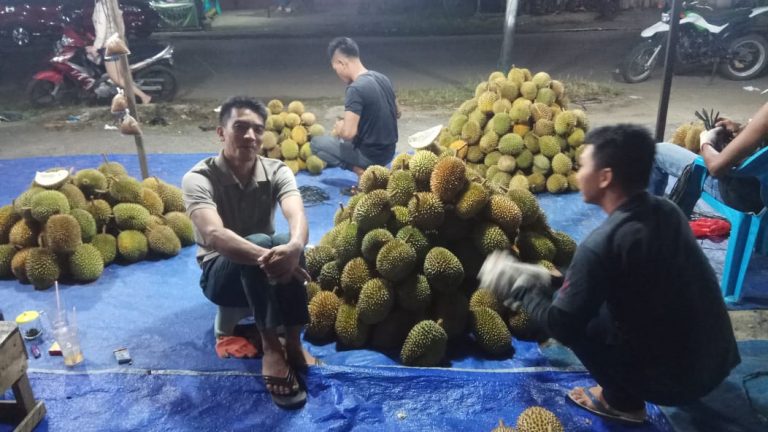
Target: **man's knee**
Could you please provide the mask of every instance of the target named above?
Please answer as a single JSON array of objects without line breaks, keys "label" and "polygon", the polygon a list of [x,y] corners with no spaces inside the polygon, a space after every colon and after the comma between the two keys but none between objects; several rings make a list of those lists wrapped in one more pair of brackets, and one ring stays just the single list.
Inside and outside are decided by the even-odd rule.
[{"label": "man's knee", "polygon": [[287,244],[290,240],[290,234],[286,233],[276,233],[278,234],[274,234],[271,238],[272,245],[275,246]]},{"label": "man's knee", "polygon": [[260,233],[256,233],[245,237],[245,239],[254,244],[261,247],[266,248],[272,248],[274,244],[273,243],[273,237],[269,236],[270,235]]}]

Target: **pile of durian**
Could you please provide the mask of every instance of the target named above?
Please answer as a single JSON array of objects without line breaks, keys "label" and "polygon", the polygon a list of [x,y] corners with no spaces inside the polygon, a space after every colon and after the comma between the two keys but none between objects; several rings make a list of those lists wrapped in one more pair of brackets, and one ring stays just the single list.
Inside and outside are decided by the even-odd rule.
[{"label": "pile of durian", "polygon": [[515,428],[505,425],[501,418],[499,424],[490,432],[564,432],[565,428],[555,414],[545,408],[538,406],[533,406],[524,410],[517,418]]},{"label": "pile of durian", "polygon": [[505,188],[526,188],[535,193],[543,192],[558,193],[578,190],[575,173],[589,123],[586,114],[580,109],[568,110],[566,90],[563,83],[553,79],[545,71],[532,75],[528,69],[514,67],[506,74],[497,70],[489,75],[489,79],[478,84],[475,91],[475,97],[464,102],[452,116],[438,138],[439,145],[466,161],[471,168],[494,183]]},{"label": "pile of durian", "polygon": [[305,110],[304,104],[300,101],[291,101],[286,108],[281,100],[274,99],[269,101],[267,106],[269,113],[265,123],[266,129],[262,140],[261,155],[271,158],[283,160],[286,164],[295,174],[302,170],[306,170],[313,175],[320,175],[326,164],[318,157],[312,154],[310,143],[311,138],[325,134],[325,128],[318,123],[315,115]]},{"label": "pile of durian", "polygon": [[336,339],[341,347],[356,348],[367,346],[386,351],[398,350],[402,364],[433,367],[442,363],[449,340],[464,341],[469,332],[482,350],[493,356],[512,356],[511,336],[533,341],[538,338],[524,313],[510,311],[487,289],[478,288],[477,274],[486,256],[495,250],[509,250],[523,261],[539,264],[553,271],[570,263],[576,244],[567,234],[551,230],[535,196],[527,188],[513,187],[504,192],[474,172],[458,157],[421,150],[412,155],[400,154],[393,161],[391,170],[380,166],[369,166],[359,180],[359,193],[336,212],[332,229],[324,235],[317,245],[306,252],[307,269],[314,280],[307,285],[310,319],[305,335],[308,340],[321,342]]},{"label": "pile of durian", "polygon": [[100,278],[105,266],[116,260],[127,263],[133,263],[149,257],[168,257],[177,255],[182,247],[194,244],[193,224],[186,215],[181,190],[155,177],[148,178],[141,182],[128,175],[122,164],[106,161],[96,169],[84,169],[71,174],[70,170],[57,168],[37,173],[31,187],[19,195],[12,204],[0,207],[0,278],[14,277],[23,283],[30,283],[37,289],[48,289],[56,280],[90,282]]}]

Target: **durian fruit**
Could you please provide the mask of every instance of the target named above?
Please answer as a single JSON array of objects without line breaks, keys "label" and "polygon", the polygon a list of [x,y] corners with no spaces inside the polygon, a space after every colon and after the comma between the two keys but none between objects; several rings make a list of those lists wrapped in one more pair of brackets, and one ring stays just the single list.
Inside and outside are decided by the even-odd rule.
[{"label": "durian fruit", "polygon": [[190,219],[184,212],[173,211],[163,215],[167,225],[171,227],[179,239],[183,247],[191,245],[195,243],[193,225]]},{"label": "durian fruit", "polygon": [[431,190],[442,202],[452,202],[456,196],[463,188],[466,183],[466,167],[463,161],[456,157],[446,157],[439,160],[435,165],[430,178],[430,184]]},{"label": "durian fruit", "polygon": [[490,432],[515,432],[515,431],[511,426],[507,426],[505,425],[503,420],[501,419],[500,418],[498,426],[497,426]]},{"label": "durian fruit", "polygon": [[72,216],[68,214],[58,214],[50,217],[45,225],[45,245],[53,252],[66,255],[73,253],[78,246],[82,244],[82,236],[79,222]]},{"label": "durian fruit", "polygon": [[372,229],[384,227],[388,221],[391,215],[389,203],[389,196],[386,190],[381,189],[377,189],[366,194],[355,207],[352,216],[352,221],[356,223],[362,232],[366,232]]},{"label": "durian fruit", "polygon": [[20,219],[12,226],[9,232],[9,243],[19,248],[32,247],[37,246],[37,237],[39,233],[39,225],[35,220]]},{"label": "durian fruit", "polygon": [[417,263],[421,263],[428,252],[431,246],[429,239],[417,228],[410,225],[405,225],[396,232],[395,238],[404,242],[413,248],[416,255]]},{"label": "durian fruit", "polygon": [[386,280],[381,278],[375,278],[369,280],[364,284],[360,293],[359,299],[356,305],[359,319],[363,324],[376,324],[384,320],[394,307],[395,301],[395,293]]},{"label": "durian fruit", "polygon": [[100,277],[104,269],[104,262],[101,253],[97,248],[90,244],[80,244],[68,259],[68,266],[69,272],[76,281],[83,282],[89,282],[94,281]]},{"label": "durian fruit", "polygon": [[381,350],[400,350],[410,330],[418,319],[413,313],[400,309],[396,309],[391,313],[382,321],[374,326],[372,332],[370,339],[370,343],[373,348]]},{"label": "durian fruit", "polygon": [[521,226],[528,226],[534,222],[537,219],[540,212],[540,208],[535,197],[528,189],[510,188],[507,194],[510,199],[514,201],[521,213]]},{"label": "durian fruit", "polygon": [[300,101],[295,100],[295,101],[290,102],[287,108],[287,112],[295,114],[299,116],[303,115],[305,113],[305,109],[304,104]]},{"label": "durian fruit", "polygon": [[306,162],[307,166],[307,170],[310,174],[315,175],[319,175],[325,167],[325,163],[318,156],[312,155],[308,157]]},{"label": "durian fruit", "polygon": [[12,269],[12,263],[14,256],[17,252],[16,248],[12,245],[8,244],[0,244],[0,279],[10,278],[13,274]]},{"label": "durian fruit", "polygon": [[59,279],[61,272],[57,258],[53,251],[46,248],[38,247],[34,247],[29,252],[26,258],[25,265],[25,269],[28,280],[33,284],[36,289],[41,290],[47,289],[53,286],[54,282]]},{"label": "durian fruit", "polygon": [[283,110],[284,107],[282,101],[281,101],[277,99],[273,99],[268,102],[267,106],[271,114],[275,115],[280,114]]},{"label": "durian fruit", "polygon": [[507,353],[512,349],[511,340],[511,335],[506,325],[497,312],[487,307],[479,307],[471,310],[472,318],[473,332],[480,347],[485,351],[493,355],[501,355]]},{"label": "durian fruit", "polygon": [[372,165],[367,167],[361,176],[358,185],[360,190],[367,193],[377,189],[386,189],[389,181],[390,171],[385,167],[378,165]]},{"label": "durian fruit", "polygon": [[316,278],[320,273],[320,271],[325,264],[335,260],[335,253],[331,247],[322,245],[306,248],[305,253],[306,269],[312,278]]},{"label": "durian fruit", "polygon": [[70,210],[69,202],[64,194],[55,190],[44,190],[34,195],[30,200],[31,216],[37,221],[43,224],[46,223],[49,217],[56,214],[67,214]]},{"label": "durian fruit", "polygon": [[551,235],[551,240],[555,247],[556,251],[553,261],[557,266],[566,266],[570,264],[577,246],[576,242],[566,233],[560,231],[556,231]]},{"label": "durian fruit", "polygon": [[27,275],[26,270],[26,260],[30,252],[33,248],[30,247],[19,250],[13,256],[11,262],[11,271],[14,277],[18,279],[20,283],[26,284],[30,282]]},{"label": "durian fruit", "polygon": [[122,175],[117,175],[110,179],[108,190],[110,198],[115,202],[122,203],[140,203],[142,197],[141,192],[142,188],[142,184],[132,177],[124,174]]},{"label": "durian fruit", "polygon": [[115,221],[119,229],[124,230],[133,230],[142,231],[146,229],[150,219],[150,212],[144,207],[138,204],[130,203],[121,203],[116,205],[113,210]]},{"label": "durian fruit", "polygon": [[410,366],[436,366],[441,362],[445,354],[448,337],[446,333],[438,323],[430,320],[424,320],[415,325],[408,334],[401,350],[400,357],[403,364]]},{"label": "durian fruit", "polygon": [[125,230],[120,232],[117,238],[117,248],[120,256],[128,262],[136,262],[145,258],[148,252],[148,244],[146,236],[141,231],[135,230]]},{"label": "durian fruit", "polygon": [[367,262],[361,256],[353,259],[346,263],[342,270],[340,278],[340,286],[346,300],[352,303],[357,301],[364,284],[371,279],[371,271]]},{"label": "durian fruit", "polygon": [[411,199],[408,204],[409,222],[415,226],[422,229],[437,229],[443,223],[445,216],[444,204],[436,195],[430,192],[417,192]]},{"label": "durian fruit", "polygon": [[335,260],[323,265],[319,274],[317,280],[320,285],[322,290],[327,291],[332,291],[337,288],[340,288],[340,279],[342,267],[339,261]]},{"label": "durian fruit", "polygon": [[145,232],[149,249],[150,250],[162,256],[177,256],[181,249],[181,243],[172,228],[166,225],[154,225],[148,227]]},{"label": "durian fruit", "polygon": [[485,187],[478,183],[470,182],[460,194],[455,206],[456,215],[464,219],[469,219],[477,215],[484,209],[490,198],[489,194]]},{"label": "durian fruit", "polygon": [[380,250],[385,244],[394,239],[394,237],[391,232],[386,229],[378,228],[370,231],[363,237],[361,247],[361,252],[364,258],[369,261],[374,262]]},{"label": "durian fruit", "polygon": [[142,191],[141,205],[147,209],[151,215],[161,216],[165,213],[164,209],[164,205],[162,200],[158,194],[152,190],[148,188],[143,188]]},{"label": "durian fruit", "polygon": [[561,174],[556,173],[549,176],[546,181],[546,187],[548,192],[555,194],[564,192],[568,190],[568,182],[566,177]]},{"label": "durian fruit", "polygon": [[686,146],[685,142],[687,136],[693,125],[692,123],[684,123],[677,128],[670,139],[670,142],[682,147]]},{"label": "durian fruit", "polygon": [[517,231],[521,223],[522,218],[522,214],[515,201],[503,194],[495,194],[490,197],[488,205],[486,207],[487,218],[498,225],[509,235],[514,235]]},{"label": "durian fruit", "polygon": [[459,286],[464,278],[464,270],[462,264],[450,250],[443,247],[433,247],[427,254],[424,259],[423,272],[427,279],[431,288],[438,291],[446,291],[454,289]]},{"label": "durian fruit", "polygon": [[396,238],[382,246],[376,258],[376,270],[386,279],[393,282],[397,282],[407,277],[416,264],[416,254],[414,248],[402,240]]},{"label": "durian fruit", "polygon": [[84,195],[78,187],[70,183],[66,183],[58,189],[61,193],[65,195],[69,203],[70,209],[84,208],[86,204],[86,199]]},{"label": "durian fruit", "polygon": [[13,205],[7,205],[0,208],[0,244],[4,244],[9,242],[9,234],[11,229],[14,225],[22,217],[14,211]]},{"label": "durian fruit", "polygon": [[389,199],[389,203],[393,206],[407,206],[410,199],[416,191],[416,186],[415,181],[410,171],[402,170],[398,170],[392,172],[389,176],[386,188]]},{"label": "durian fruit", "polygon": [[538,406],[534,406],[526,409],[517,417],[516,427],[518,432],[537,432],[541,431],[554,432],[566,432],[562,424],[555,414],[545,408]]},{"label": "durian fruit", "polygon": [[517,247],[520,251],[520,255],[523,260],[527,262],[537,262],[541,260],[553,261],[556,253],[556,248],[552,241],[543,235],[532,231],[521,230],[517,238]]},{"label": "durian fruit", "polygon": [[445,331],[449,339],[454,339],[466,334],[469,312],[468,300],[461,292],[456,290],[443,293],[433,291],[436,297],[430,312],[432,319],[442,320],[441,326]]},{"label": "durian fruit", "polygon": [[692,125],[688,132],[684,141],[685,147],[692,152],[697,153],[700,151],[700,143],[699,139],[700,135],[705,129],[703,125],[699,123]]},{"label": "durian fruit", "polygon": [[416,312],[422,312],[430,305],[432,298],[431,290],[428,282],[425,276],[419,273],[411,276],[400,283],[396,288],[396,298],[398,307],[405,311]]},{"label": "durian fruit", "polygon": [[103,260],[104,266],[111,264],[117,256],[117,240],[113,235],[106,233],[101,233],[95,235],[90,244],[98,250]]},{"label": "durian fruit", "polygon": [[469,301],[469,309],[471,310],[483,307],[486,307],[500,314],[503,308],[497,296],[493,292],[486,288],[478,288],[472,295]]},{"label": "durian fruit", "polygon": [[501,227],[493,223],[485,222],[475,226],[474,228],[473,237],[475,245],[479,251],[485,255],[489,254],[496,250],[508,250],[511,245],[509,238]]},{"label": "durian fruit", "polygon": [[97,231],[101,231],[105,225],[109,222],[112,217],[112,208],[107,201],[100,199],[89,201],[85,208],[93,217],[96,224]]},{"label": "durian fruit", "polygon": [[360,321],[358,311],[355,306],[343,303],[338,309],[334,328],[341,346],[348,348],[358,348],[364,346],[367,340],[369,333],[369,326]]},{"label": "durian fruit", "polygon": [[310,319],[305,333],[309,338],[317,340],[324,340],[328,338],[333,334],[337,316],[337,312],[341,305],[341,301],[332,291],[321,291],[310,300],[308,307]]},{"label": "durian fruit", "polygon": [[430,180],[432,172],[438,160],[438,156],[429,151],[419,150],[410,158],[408,163],[409,169],[417,185],[429,187]]}]

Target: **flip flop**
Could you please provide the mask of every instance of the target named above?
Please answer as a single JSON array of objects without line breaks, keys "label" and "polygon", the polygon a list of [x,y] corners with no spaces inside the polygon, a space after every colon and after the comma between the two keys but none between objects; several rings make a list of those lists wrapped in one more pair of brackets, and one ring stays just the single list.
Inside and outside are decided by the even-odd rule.
[{"label": "flip flop", "polygon": [[590,388],[577,387],[573,390],[579,389],[587,396],[592,406],[585,405],[579,402],[572,396],[571,392],[568,393],[568,398],[579,407],[599,416],[610,419],[631,424],[643,424],[647,419],[647,415],[645,415],[641,418],[615,409],[603,402],[588,389]]},{"label": "flip flop", "polygon": [[293,369],[289,367],[286,377],[280,377],[268,375],[263,375],[263,379],[266,385],[271,385],[274,387],[288,387],[293,390],[287,394],[281,394],[270,391],[268,387],[267,388],[274,403],[279,407],[285,409],[298,409],[305,405],[307,397],[305,387],[302,381],[298,379]]},{"label": "flip flop", "polygon": [[240,359],[245,358],[254,358],[258,356],[259,352],[255,346],[245,338],[237,336],[223,336],[217,340],[215,348],[217,355],[221,358],[229,358],[231,357]]}]

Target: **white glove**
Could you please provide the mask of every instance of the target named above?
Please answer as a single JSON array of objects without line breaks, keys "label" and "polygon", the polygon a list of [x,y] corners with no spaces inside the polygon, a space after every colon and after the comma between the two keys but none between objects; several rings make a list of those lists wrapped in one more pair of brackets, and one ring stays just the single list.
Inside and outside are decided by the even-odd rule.
[{"label": "white glove", "polygon": [[699,142],[701,147],[705,143],[709,143],[710,145],[714,145],[718,139],[718,135],[723,129],[722,125],[718,127],[714,128],[700,133]]},{"label": "white glove", "polygon": [[539,265],[523,263],[519,261],[507,251],[495,251],[487,257],[478,274],[481,287],[489,289],[497,295],[506,306],[515,310],[519,308],[519,303],[515,296],[516,292],[525,287],[531,287],[548,291],[551,287],[551,273]]}]

